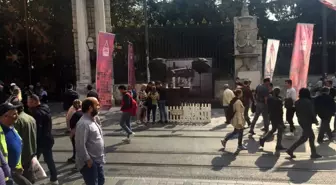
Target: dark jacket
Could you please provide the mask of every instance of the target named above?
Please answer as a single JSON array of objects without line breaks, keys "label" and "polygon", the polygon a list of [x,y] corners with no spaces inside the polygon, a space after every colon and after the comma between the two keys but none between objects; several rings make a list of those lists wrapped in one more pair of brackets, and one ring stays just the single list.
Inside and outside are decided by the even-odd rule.
[{"label": "dark jacket", "polygon": [[45,104],[42,104],[38,106],[32,109],[31,108],[31,113],[32,117],[36,120],[37,132],[37,148],[47,148],[52,147],[54,143],[54,139],[52,133],[52,122],[51,115],[49,107]]},{"label": "dark jacket", "polygon": [[334,100],[330,95],[326,94],[321,94],[320,96],[316,97],[314,102],[315,104],[315,109],[316,113],[321,119],[323,118],[327,118],[333,116],[335,112],[335,104]]},{"label": "dark jacket", "polygon": [[269,116],[271,121],[275,120],[276,121],[282,120],[281,122],[283,122],[283,105],[282,97],[278,96],[279,97],[269,96],[267,104],[268,102],[269,112]]},{"label": "dark jacket", "polygon": [[167,92],[166,88],[162,87],[161,87],[156,90],[158,91],[160,98],[160,100],[165,101],[167,100]]},{"label": "dark jacket", "polygon": [[81,117],[82,117],[84,113],[82,111],[78,111],[76,112],[72,115],[72,116],[70,120],[70,128],[71,130],[75,128],[76,128],[77,123]]},{"label": "dark jacket", "polygon": [[124,112],[131,112],[132,104],[132,99],[129,93],[124,93],[123,96],[121,104],[121,111]]},{"label": "dark jacket", "polygon": [[311,129],[312,125],[316,120],[316,116],[312,100],[310,99],[305,98],[301,98],[295,102],[296,112],[299,124],[303,129]]},{"label": "dark jacket", "polygon": [[334,99],[336,95],[336,91],[334,87],[333,89],[331,86],[329,95]]},{"label": "dark jacket", "polygon": [[243,93],[243,104],[245,107],[250,105],[250,101],[251,102],[255,101],[253,99],[253,95],[251,90],[250,87],[246,86],[245,85],[242,89]]},{"label": "dark jacket", "polygon": [[98,102],[99,101],[99,97],[98,93],[94,90],[90,90],[87,94],[87,97],[93,97],[97,98]]},{"label": "dark jacket", "polygon": [[73,104],[73,101],[77,99],[79,99],[79,95],[76,91],[69,89],[64,93],[63,100],[63,109],[67,111]]}]

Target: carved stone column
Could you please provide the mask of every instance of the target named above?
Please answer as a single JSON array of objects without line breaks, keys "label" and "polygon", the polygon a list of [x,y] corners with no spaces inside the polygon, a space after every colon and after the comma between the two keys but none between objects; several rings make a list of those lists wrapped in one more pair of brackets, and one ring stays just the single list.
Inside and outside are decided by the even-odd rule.
[{"label": "carved stone column", "polygon": [[89,51],[86,43],[88,36],[88,28],[87,15],[86,0],[76,0],[76,12],[77,34],[78,60],[77,64],[78,71],[77,69],[78,74],[77,85],[77,91],[81,94],[85,94],[85,88],[87,84],[91,83],[91,69],[90,64]]}]

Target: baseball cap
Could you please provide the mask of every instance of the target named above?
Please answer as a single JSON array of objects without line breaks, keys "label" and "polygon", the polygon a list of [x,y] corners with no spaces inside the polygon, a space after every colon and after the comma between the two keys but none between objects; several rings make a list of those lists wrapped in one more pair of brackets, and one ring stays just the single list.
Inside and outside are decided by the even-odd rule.
[{"label": "baseball cap", "polygon": [[11,103],[4,103],[0,105],[0,116],[2,116],[9,111],[12,110],[19,108],[21,106],[14,105]]}]

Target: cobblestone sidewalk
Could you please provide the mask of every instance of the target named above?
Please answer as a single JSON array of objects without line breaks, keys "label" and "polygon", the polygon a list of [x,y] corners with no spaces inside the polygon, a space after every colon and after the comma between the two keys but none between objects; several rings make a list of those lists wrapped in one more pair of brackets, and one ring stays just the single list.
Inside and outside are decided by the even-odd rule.
[{"label": "cobblestone sidewalk", "polygon": [[[156,178],[142,178],[122,177],[106,177],[106,181],[105,184],[110,185],[294,185],[294,183],[286,182],[272,182],[250,181],[241,181],[237,180],[237,181],[232,180],[228,181],[220,180],[204,180],[182,179],[178,179]],[[83,180],[77,180],[76,182],[70,183],[65,183],[68,185],[83,185]],[[307,185],[327,185],[325,184],[304,184]]]}]

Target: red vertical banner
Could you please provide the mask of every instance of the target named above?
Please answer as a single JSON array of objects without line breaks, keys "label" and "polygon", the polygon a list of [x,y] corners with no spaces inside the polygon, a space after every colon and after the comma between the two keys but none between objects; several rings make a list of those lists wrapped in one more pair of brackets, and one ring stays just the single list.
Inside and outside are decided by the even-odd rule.
[{"label": "red vertical banner", "polygon": [[128,47],[128,84],[130,85],[134,88],[135,88],[136,80],[135,75],[134,58],[134,51],[133,44],[129,42]]},{"label": "red vertical banner", "polygon": [[313,33],[314,25],[312,24],[306,24],[298,23],[296,27],[296,32],[294,46],[292,56],[290,74],[290,78],[297,93],[298,93],[301,88],[303,88],[307,87],[307,82],[309,66],[311,52],[313,37]]},{"label": "red vertical banner", "polygon": [[110,109],[112,106],[112,85],[113,59],[114,43],[115,35],[110,33],[100,32],[99,31],[98,38],[97,52],[96,75],[96,86],[100,101],[101,109],[106,110]]}]

